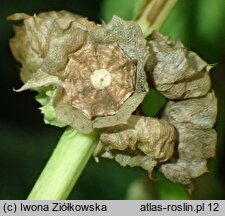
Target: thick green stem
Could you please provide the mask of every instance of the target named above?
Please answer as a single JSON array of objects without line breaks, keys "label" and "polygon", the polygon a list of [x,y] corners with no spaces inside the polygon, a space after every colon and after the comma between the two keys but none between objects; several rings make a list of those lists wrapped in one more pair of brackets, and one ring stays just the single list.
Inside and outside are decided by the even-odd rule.
[{"label": "thick green stem", "polygon": [[146,36],[150,35],[153,30],[159,30],[165,21],[175,5],[178,0],[146,0],[138,12],[134,19],[137,23],[141,26],[143,34]]},{"label": "thick green stem", "polygon": [[53,153],[44,169],[28,197],[29,200],[53,200],[66,199],[71,191],[81,173],[94,150],[96,146],[99,136],[99,132],[95,131],[90,134],[83,134],[71,128],[67,128],[63,134]]}]

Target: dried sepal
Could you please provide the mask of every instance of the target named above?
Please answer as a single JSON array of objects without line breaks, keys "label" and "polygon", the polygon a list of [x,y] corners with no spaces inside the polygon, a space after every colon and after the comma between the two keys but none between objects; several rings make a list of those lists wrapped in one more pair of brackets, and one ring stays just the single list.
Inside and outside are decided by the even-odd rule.
[{"label": "dried sepal", "polygon": [[58,87],[62,86],[62,82],[57,76],[51,75],[47,73],[39,71],[35,73],[34,73],[28,81],[20,88],[15,91],[20,92],[29,89],[36,89],[41,87],[52,86],[58,86]]},{"label": "dried sepal", "polygon": [[182,159],[178,159],[175,163],[169,163],[165,164],[160,167],[161,172],[165,175],[165,177],[169,179],[174,182],[183,184],[188,185],[192,184],[191,183],[191,180],[200,176],[208,171],[207,166],[207,162],[208,161],[199,159],[201,160],[190,161]]},{"label": "dried sepal", "polygon": [[177,155],[173,157],[173,161],[166,164],[163,164],[160,168],[161,172],[169,179],[172,181],[184,184],[191,184],[191,179],[196,178],[208,171],[207,168],[207,158],[214,157],[217,139],[216,131],[212,128],[214,124],[216,119],[217,109],[217,100],[213,92],[209,92],[206,96],[199,98],[189,99],[182,101],[175,102],[169,101],[165,108],[163,112],[163,118],[175,126],[178,135],[177,138]]},{"label": "dried sepal", "polygon": [[203,129],[188,128],[186,125],[180,124],[181,125],[176,125],[176,128],[178,132],[179,136],[179,140],[178,149],[179,157],[190,161],[192,160],[205,159],[210,158],[215,156],[216,145],[217,139],[217,135],[215,130],[211,128]]},{"label": "dried sepal", "polygon": [[154,85],[156,89],[166,97],[170,99],[181,99],[197,97],[204,96],[209,91],[211,84],[208,72],[211,67],[196,54],[193,52],[187,51],[181,42],[174,43],[170,41],[168,37],[164,36],[157,32],[154,32],[147,38],[148,42],[149,51],[151,54],[149,58],[145,67],[149,81]]},{"label": "dried sepal", "polygon": [[65,92],[60,89],[56,90],[55,96],[53,99],[53,106],[56,113],[57,121],[58,122],[59,122],[62,124],[69,125],[74,128],[85,133],[91,133],[93,129],[92,125],[91,120],[86,117],[80,110],[76,109],[73,108],[70,104],[70,100],[65,93]]},{"label": "dried sepal", "polygon": [[163,118],[175,126],[180,123],[185,124],[185,126],[192,128],[201,128],[203,129],[208,128],[212,128],[215,123],[217,114],[217,99],[215,96],[214,92],[209,92],[205,97],[197,98],[190,99],[176,102],[172,101],[169,101],[166,106],[163,113]]},{"label": "dried sepal", "polygon": [[83,18],[77,15],[64,11],[56,12],[51,10],[50,12],[42,13],[32,16],[21,14],[16,14],[9,17],[10,20],[16,20],[20,19],[23,20],[23,25],[17,26],[14,29],[16,34],[15,37],[10,40],[10,46],[13,53],[17,60],[22,63],[21,77],[23,82],[25,82],[30,79],[32,74],[38,70],[55,75],[57,72],[62,70],[66,63],[66,56],[71,52],[77,49],[85,42],[87,25],[90,28],[96,25],[92,22],[90,22]]},{"label": "dried sepal", "polygon": [[167,123],[166,121],[152,118],[149,117],[137,116],[132,115],[131,117],[125,125],[118,125],[114,127],[106,128],[103,129],[100,137],[100,141],[98,145],[94,154],[95,158],[99,156],[104,157],[113,158],[122,165],[137,166],[144,167],[145,170],[148,166],[152,168],[147,170],[150,172],[157,163],[166,161],[171,158],[174,148],[176,135],[174,127]]},{"label": "dried sepal", "polygon": [[[56,12],[53,11],[32,16],[21,14],[16,14],[9,17],[9,19],[13,20],[23,19],[23,25],[15,28],[16,36],[10,42],[12,51],[18,61],[22,63],[21,75],[24,85],[19,91],[27,89],[35,89],[45,86],[52,85],[55,89],[54,99],[52,104],[56,114],[56,125],[60,122],[64,122],[65,125],[70,125],[84,132],[90,131],[94,127],[100,128],[125,123],[129,118],[132,113],[142,101],[148,89],[144,68],[148,53],[146,42],[138,25],[131,21],[127,22],[115,16],[109,24],[98,25],[84,18],[65,11]],[[42,80],[45,74],[46,80]]]},{"label": "dried sepal", "polygon": [[24,25],[22,26],[15,26],[14,29],[15,33],[15,37],[11,39],[10,40],[10,47],[13,54],[17,61],[21,62],[22,66],[20,75],[21,79],[24,83],[29,80],[32,74],[41,66],[43,62],[43,58],[37,53],[34,51],[30,45],[30,42],[28,37],[26,33],[26,29]]},{"label": "dried sepal", "polygon": [[149,156],[147,155],[143,155],[139,154],[139,155],[132,156],[128,154],[119,153],[115,155],[115,161],[119,163],[122,166],[128,166],[133,167],[137,166],[141,167],[146,170],[147,170],[150,176],[154,168],[157,164],[157,161],[153,159]]},{"label": "dried sepal", "polygon": [[119,124],[126,124],[131,114],[136,110],[137,106],[137,104],[140,104],[143,100],[146,94],[146,92],[142,92],[136,93],[136,92],[131,96],[133,97],[128,98],[118,112],[113,116],[100,117],[96,117],[93,121],[93,124],[94,128],[99,128],[110,127],[115,126]]}]

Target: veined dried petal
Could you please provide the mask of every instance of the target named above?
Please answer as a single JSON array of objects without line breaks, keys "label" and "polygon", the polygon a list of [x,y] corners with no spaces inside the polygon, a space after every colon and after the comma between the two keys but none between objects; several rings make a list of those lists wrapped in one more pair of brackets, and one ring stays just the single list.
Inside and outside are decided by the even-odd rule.
[{"label": "veined dried petal", "polygon": [[150,176],[152,171],[157,164],[157,161],[152,159],[150,156],[144,155],[140,155],[132,156],[120,153],[118,153],[115,157],[115,161],[119,163],[122,166],[128,166],[132,167],[137,166],[141,167],[149,172]]},{"label": "veined dried petal", "polygon": [[176,102],[170,101],[167,104],[163,112],[163,118],[167,120],[170,123],[174,125],[177,130],[178,134],[177,144],[177,158],[174,158],[174,162],[165,164],[161,166],[160,170],[166,177],[172,181],[184,184],[190,184],[192,179],[197,177],[208,171],[207,170],[207,158],[215,156],[215,152],[216,142],[217,138],[216,131],[212,128],[214,124],[216,119],[217,109],[217,100],[213,92],[209,92],[206,96],[200,98],[188,99],[181,101]]},{"label": "veined dried petal", "polygon": [[180,125],[176,125],[177,130],[179,135],[179,140],[178,149],[179,157],[190,161],[193,160],[201,159],[205,159],[216,156],[215,155],[216,145],[217,139],[217,135],[215,130],[210,128],[208,129],[202,129],[188,128],[184,125],[182,124]]},{"label": "veined dried petal", "polygon": [[17,61],[21,62],[22,66],[20,76],[22,80],[24,83],[30,79],[32,74],[38,70],[41,66],[43,62],[43,58],[37,53],[34,51],[30,45],[30,42],[28,37],[26,33],[25,26],[17,27],[17,25],[14,29],[16,35],[14,38],[10,39],[10,47],[13,54]]},{"label": "veined dried petal", "polygon": [[50,75],[46,73],[42,72],[36,72],[38,73],[34,73],[33,76],[19,89],[15,91],[20,92],[29,89],[35,89],[41,87],[50,86],[48,85],[58,86],[62,86],[62,83],[60,79],[56,76]]},{"label": "veined dried petal", "polygon": [[95,153],[95,157],[100,151],[100,154],[111,151],[113,155],[117,150],[119,154],[120,151],[129,151],[135,155],[142,154],[150,156],[153,159],[159,161],[166,161],[172,156],[174,148],[176,135],[173,127],[165,121],[147,117],[139,116],[131,116],[131,117],[126,125],[119,125],[111,128],[107,128],[103,129],[100,139],[100,144],[101,148]]},{"label": "veined dried petal", "polygon": [[10,47],[16,59],[22,63],[21,77],[23,82],[27,82],[31,77],[31,75],[39,70],[48,73],[54,74],[58,71],[62,70],[66,63],[68,53],[72,52],[81,46],[84,42],[86,38],[86,29],[88,24],[88,28],[94,27],[95,24],[86,20],[86,19],[65,11],[56,12],[51,10],[50,12],[42,13],[32,16],[22,14],[19,16],[18,14],[10,16],[11,20],[18,20],[19,17],[24,20],[24,25],[14,27],[16,36],[10,40]]},{"label": "veined dried petal", "polygon": [[160,167],[161,172],[169,179],[174,182],[188,185],[189,184],[191,183],[191,179],[196,178],[208,171],[207,166],[207,161],[205,160],[201,160],[189,161],[181,159],[177,159],[179,160],[175,163],[169,163],[165,164]]},{"label": "veined dried petal", "polygon": [[170,99],[178,99],[198,97],[206,95],[210,88],[211,83],[208,72],[209,68],[208,64],[193,52],[187,51],[181,42],[173,43],[166,37],[157,32],[153,32],[148,39],[149,52],[151,53],[146,65],[146,70],[148,78],[160,93],[161,93],[166,97]]},{"label": "veined dried petal", "polygon": [[204,129],[208,128],[212,128],[215,123],[216,119],[217,111],[217,100],[214,93],[213,92],[209,92],[205,97],[190,99],[182,101],[175,102],[171,101],[168,102],[164,110],[163,114],[163,118],[175,126],[178,124],[182,123],[186,126],[192,128],[200,128]]},{"label": "veined dried petal", "polygon": [[135,128],[138,130],[139,134],[139,141],[137,145],[138,149],[139,149],[147,155],[150,155],[152,158],[161,162],[166,161],[172,156],[176,139],[176,135],[174,127],[172,125],[168,124],[168,122],[161,119],[145,118],[141,118],[136,124]]}]

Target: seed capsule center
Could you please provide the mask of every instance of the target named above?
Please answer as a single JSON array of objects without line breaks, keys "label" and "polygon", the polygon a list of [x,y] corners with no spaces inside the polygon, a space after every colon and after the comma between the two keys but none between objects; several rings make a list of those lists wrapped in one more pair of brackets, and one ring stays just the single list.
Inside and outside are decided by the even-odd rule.
[{"label": "seed capsule center", "polygon": [[101,90],[105,88],[111,84],[111,76],[108,70],[104,69],[99,69],[94,71],[90,78],[91,80],[91,82],[94,87],[95,88],[99,90]]}]

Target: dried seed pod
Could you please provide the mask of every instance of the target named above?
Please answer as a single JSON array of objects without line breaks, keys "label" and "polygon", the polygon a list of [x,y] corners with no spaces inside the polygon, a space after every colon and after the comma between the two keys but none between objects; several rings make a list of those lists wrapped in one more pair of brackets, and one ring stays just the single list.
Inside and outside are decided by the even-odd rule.
[{"label": "dried seed pod", "polygon": [[113,126],[119,124],[126,123],[132,113],[142,101],[148,89],[144,67],[148,54],[146,43],[140,28],[137,24],[131,21],[126,22],[115,16],[109,24],[98,25],[84,18],[65,11],[57,12],[54,11],[32,16],[24,14],[14,14],[8,18],[14,20],[22,19],[24,25],[15,28],[16,36],[10,42],[12,51],[18,61],[22,63],[21,77],[25,85],[17,91],[29,89],[39,90],[44,86],[53,86],[54,92],[51,104],[55,111],[55,125],[70,125],[75,128],[84,132],[88,133],[92,131],[93,127],[98,128]]},{"label": "dried seed pod", "polygon": [[213,92],[209,92],[205,97],[190,99],[182,101],[175,102],[171,101],[168,102],[164,110],[163,117],[165,119],[169,122],[175,126],[178,124],[182,123],[186,126],[192,128],[201,128],[203,129],[208,128],[212,128],[215,123],[216,119],[217,111],[217,100],[214,93]]},{"label": "dried seed pod", "polygon": [[217,100],[213,92],[209,92],[205,97],[199,98],[190,99],[182,101],[175,102],[169,101],[165,108],[163,112],[163,118],[169,122],[174,125],[177,130],[178,134],[177,147],[177,157],[179,158],[174,158],[172,162],[162,165],[160,169],[165,176],[172,181],[184,184],[191,184],[191,179],[197,177],[208,171],[207,168],[207,158],[213,157],[215,154],[216,141],[217,139],[216,131],[212,128],[214,124],[216,119],[217,109]]},{"label": "dried seed pod", "polygon": [[[137,155],[144,156],[150,156],[154,160],[162,162],[168,160],[172,156],[174,148],[176,135],[173,127],[165,121],[147,117],[139,116],[131,116],[131,117],[126,125],[120,125],[110,128],[104,128],[100,137],[100,141],[99,145],[96,150],[94,156],[98,156],[98,155],[106,157],[107,155],[111,157],[116,158],[117,154],[122,154],[122,152],[129,152],[128,154],[135,156]],[[124,156],[126,159],[126,163],[129,164],[127,161],[128,156]],[[138,157],[133,159],[135,162],[137,158],[141,158],[143,157]]]},{"label": "dried seed pod", "polygon": [[205,160],[199,160],[189,161],[181,159],[177,159],[179,160],[175,163],[169,163],[165,164],[160,167],[161,172],[165,175],[165,177],[171,180],[171,181],[183,184],[188,185],[191,183],[191,179],[196,178],[208,171],[207,166],[207,161]]},{"label": "dried seed pod", "polygon": [[190,161],[193,160],[206,159],[215,156],[216,144],[217,139],[217,135],[215,130],[210,128],[208,129],[203,129],[187,128],[186,125],[180,124],[182,125],[176,125],[176,126],[179,136],[178,153],[180,158]]},{"label": "dried seed pod", "polygon": [[64,81],[63,85],[67,94],[71,99],[72,106],[82,111],[91,119],[94,117],[99,116],[114,115],[125,101],[129,98],[134,91],[135,77],[136,66],[124,53],[120,47],[116,43],[107,45],[90,43],[86,45],[69,57],[69,61],[62,75]]},{"label": "dried seed pod", "polygon": [[197,55],[193,52],[187,51],[181,42],[173,43],[166,37],[157,32],[154,32],[147,38],[148,42],[149,51],[151,54],[149,57],[145,68],[146,70],[149,81],[154,85],[156,89],[166,97],[170,99],[180,99],[198,97],[203,96],[209,91],[210,87],[210,80],[208,72],[211,67]]},{"label": "dried seed pod", "polygon": [[137,129],[139,133],[139,141],[137,145],[138,149],[139,149],[147,155],[150,155],[152,158],[161,162],[166,161],[172,156],[174,149],[176,134],[174,128],[174,127],[167,122],[161,119],[146,118],[142,118],[141,120],[137,122],[135,128],[138,128]]}]

